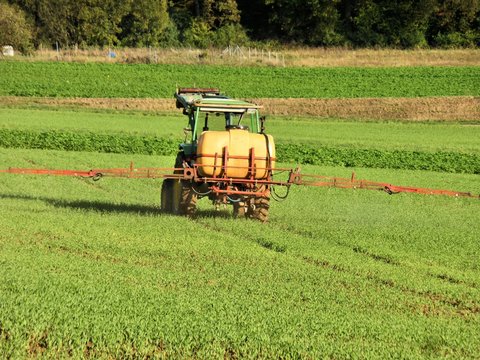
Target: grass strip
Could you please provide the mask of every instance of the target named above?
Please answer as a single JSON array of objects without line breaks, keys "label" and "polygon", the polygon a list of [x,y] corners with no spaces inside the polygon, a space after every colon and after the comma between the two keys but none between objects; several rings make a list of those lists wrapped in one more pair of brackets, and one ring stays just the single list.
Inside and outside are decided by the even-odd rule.
[{"label": "grass strip", "polygon": [[[396,150],[386,150],[350,147],[316,146],[305,144],[289,144],[279,143],[277,147],[277,159],[282,162],[292,162],[304,164],[351,167],[380,168],[392,169],[425,170],[453,173],[459,173],[480,174],[480,156],[476,154],[453,152],[435,152]],[[159,155],[175,155],[178,150],[178,139],[153,136],[139,136],[123,134],[111,135],[107,134],[63,132],[52,130],[40,132],[24,130],[0,129],[0,147],[9,148],[14,148],[96,152],[105,153]]]}]

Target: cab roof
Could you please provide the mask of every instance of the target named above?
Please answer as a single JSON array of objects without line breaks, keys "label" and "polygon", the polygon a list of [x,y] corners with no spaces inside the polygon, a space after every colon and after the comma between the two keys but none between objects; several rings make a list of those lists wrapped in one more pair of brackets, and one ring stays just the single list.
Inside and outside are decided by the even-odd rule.
[{"label": "cab roof", "polygon": [[188,111],[190,109],[211,112],[234,112],[238,113],[253,112],[262,107],[261,106],[241,100],[232,99],[220,93],[218,89],[192,88],[180,88],[174,95],[177,101],[177,108],[183,108]]}]

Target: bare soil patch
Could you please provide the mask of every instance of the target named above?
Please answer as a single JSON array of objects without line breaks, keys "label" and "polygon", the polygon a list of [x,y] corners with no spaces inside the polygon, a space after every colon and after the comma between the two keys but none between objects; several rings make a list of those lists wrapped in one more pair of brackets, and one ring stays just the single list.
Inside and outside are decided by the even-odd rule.
[{"label": "bare soil patch", "polygon": [[[385,120],[398,120],[421,121],[431,120],[444,121],[475,121],[480,120],[480,97],[428,97],[424,98],[366,98],[344,99],[306,99],[302,98],[274,99],[265,98],[248,100],[264,106],[264,113],[272,115],[299,116],[311,116],[325,118]],[[58,107],[125,110],[154,111],[158,112],[167,111],[179,111],[175,107],[175,103],[172,99],[132,98],[54,98],[20,97],[0,97],[0,105],[7,106],[29,106],[36,105]]]},{"label": "bare soil patch", "polygon": [[480,97],[427,97],[425,98],[366,98],[344,99],[257,99],[253,101],[264,106],[265,112],[274,115],[305,115],[323,117],[330,117],[346,119],[400,120],[423,121],[430,120],[453,121],[471,121],[480,120]]}]

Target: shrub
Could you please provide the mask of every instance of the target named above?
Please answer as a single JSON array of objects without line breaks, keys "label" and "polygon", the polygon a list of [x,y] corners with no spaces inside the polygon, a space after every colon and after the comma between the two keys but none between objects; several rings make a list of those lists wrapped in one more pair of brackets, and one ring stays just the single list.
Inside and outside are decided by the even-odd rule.
[{"label": "shrub", "polygon": [[30,53],[33,47],[32,40],[32,31],[31,26],[27,23],[24,12],[18,7],[4,3],[0,3],[0,46],[10,45],[14,47],[14,49],[26,54]]},{"label": "shrub", "polygon": [[480,42],[480,33],[470,30],[464,33],[458,32],[447,33],[445,34],[439,33],[434,39],[435,45],[439,47],[446,48],[476,47]]},{"label": "shrub", "polygon": [[212,45],[213,41],[213,36],[214,34],[210,27],[206,22],[194,20],[188,29],[184,33],[184,40],[185,44],[193,47],[202,48],[202,49],[207,48]]},{"label": "shrub", "polygon": [[225,47],[233,45],[243,46],[249,44],[249,39],[244,29],[241,25],[237,24],[229,24],[218,29],[214,34],[214,45],[218,47]]}]

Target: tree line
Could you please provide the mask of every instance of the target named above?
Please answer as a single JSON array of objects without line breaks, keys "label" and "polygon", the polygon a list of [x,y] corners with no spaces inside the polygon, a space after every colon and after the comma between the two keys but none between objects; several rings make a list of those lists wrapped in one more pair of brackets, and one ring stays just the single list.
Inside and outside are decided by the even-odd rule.
[{"label": "tree line", "polygon": [[386,47],[403,48],[426,47],[478,47],[480,43],[480,0],[259,0],[0,0],[0,45],[12,45],[24,52],[37,46],[84,47],[124,46],[129,47],[156,47],[189,46],[203,48],[214,46],[245,45],[255,43],[268,46],[287,44],[314,46]]}]

